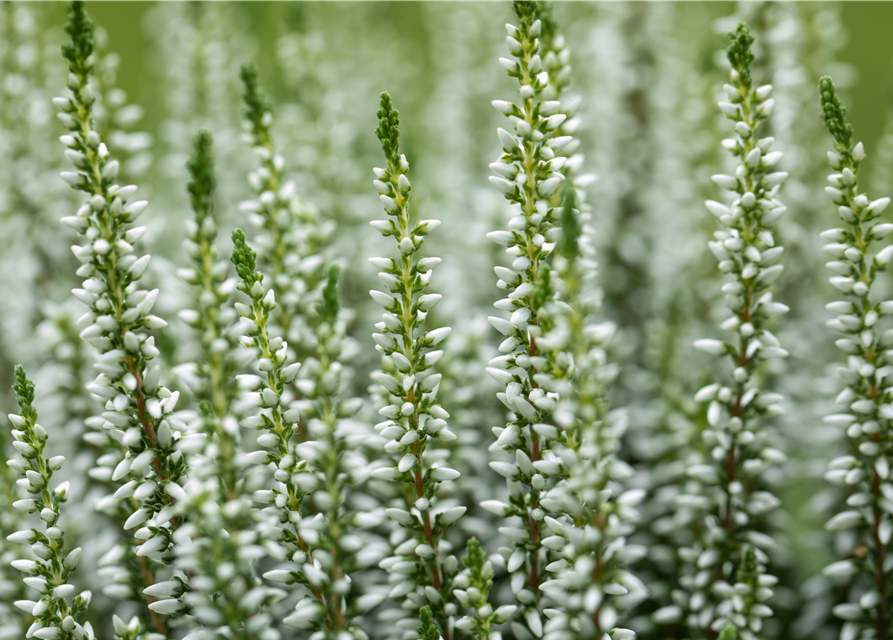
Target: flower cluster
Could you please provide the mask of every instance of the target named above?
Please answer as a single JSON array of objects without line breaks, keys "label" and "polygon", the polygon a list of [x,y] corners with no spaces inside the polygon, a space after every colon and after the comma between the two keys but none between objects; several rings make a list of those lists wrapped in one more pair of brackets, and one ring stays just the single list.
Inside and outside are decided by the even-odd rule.
[{"label": "flower cluster", "polygon": [[331,265],[312,319],[317,348],[304,360],[295,385],[302,398],[296,403],[307,434],[301,451],[312,474],[313,500],[313,517],[307,520],[309,547],[320,573],[314,585],[323,599],[313,602],[314,594],[305,595],[304,606],[311,607],[323,615],[311,629],[323,630],[323,638],[334,640],[347,637],[363,640],[369,638],[355,619],[382,601],[384,594],[362,593],[351,579],[352,574],[384,556],[384,550],[375,537],[360,531],[362,517],[349,502],[353,488],[369,479],[369,462],[359,449],[368,438],[368,432],[352,418],[363,405],[362,399],[348,397],[350,368],[343,363],[351,349],[346,335],[347,319],[340,306],[340,273],[337,265]]},{"label": "flower cluster", "polygon": [[[523,608],[523,621],[513,621],[512,628],[519,637],[540,636],[543,631],[541,592],[549,550],[544,544],[546,511],[541,502],[545,492],[563,475],[563,462],[550,448],[560,429],[549,421],[557,406],[561,384],[573,367],[555,367],[557,352],[539,350],[538,341],[549,331],[539,318],[550,314],[544,308],[555,296],[548,259],[560,234],[555,194],[566,176],[561,171],[569,161],[562,153],[571,152],[579,146],[570,135],[557,135],[560,126],[569,118],[559,99],[558,86],[543,67],[545,60],[555,67],[555,52],[541,50],[543,5],[517,1],[514,6],[519,25],[507,25],[509,49],[514,59],[499,59],[509,74],[520,83],[521,106],[498,99],[492,104],[510,120],[515,134],[500,128],[498,132],[504,153],[490,167],[497,175],[489,179],[512,204],[508,230],[490,232],[487,238],[505,247],[512,260],[511,267],[495,267],[499,287],[508,291],[508,297],[494,304],[498,309],[511,312],[510,318],[490,317],[491,324],[506,338],[498,347],[502,355],[491,361],[487,373],[506,388],[498,397],[512,414],[507,426],[493,429],[498,438],[490,450],[512,453],[515,461],[493,461],[490,466],[509,481],[510,505],[490,500],[481,506],[508,520],[500,531],[513,545],[500,549],[512,578],[512,589]],[[551,24],[550,43],[561,44]]]},{"label": "flower cluster", "polygon": [[236,394],[234,377],[241,367],[234,350],[238,345],[237,313],[229,303],[235,288],[235,280],[228,279],[229,261],[218,259],[217,243],[217,224],[212,208],[215,183],[211,133],[203,129],[196,135],[194,152],[187,166],[192,178],[188,186],[195,220],[187,223],[187,248],[193,261],[193,267],[179,270],[180,277],[195,287],[197,295],[193,308],[182,309],[178,314],[180,319],[200,332],[202,361],[178,366],[178,373],[189,380],[199,401],[199,412],[204,431],[215,444],[209,458],[213,460],[221,479],[223,494],[235,498],[237,477],[235,458],[239,440],[238,426],[232,407]]},{"label": "flower cluster", "polygon": [[[150,255],[139,256],[134,247],[147,228],[130,226],[147,205],[145,201],[129,202],[138,187],[115,185],[119,166],[94,127],[92,113],[95,95],[90,85],[94,46],[92,21],[87,15],[81,2],[73,2],[66,30],[72,40],[63,46],[63,55],[68,64],[70,97],[55,98],[59,118],[70,133],[61,138],[75,171],[61,173],[72,188],[85,192],[89,198],[74,215],[61,221],[78,232],[87,243],[72,248],[81,265],[76,274],[85,278],[82,287],[72,293],[90,308],[78,322],[86,326],[79,335],[97,350],[99,376],[87,388],[105,401],[105,411],[95,419],[109,433],[108,452],[97,461],[107,470],[102,479],[117,482],[126,479],[109,502],[130,501],[120,508],[129,512],[123,527],[134,530],[139,545],[135,553],[145,588],[152,583],[152,562],[159,562],[167,553],[176,524],[173,502],[184,493],[179,483],[187,466],[182,453],[175,444],[175,435],[183,426],[170,416],[180,395],[160,385],[160,367],[151,362],[159,354],[154,338],[146,331],[165,327],[167,322],[150,313],[160,292],[143,290],[138,284],[150,262]],[[141,599],[131,590],[131,571],[115,571],[120,587],[110,593]],[[164,634],[164,623],[153,615],[155,629]]]},{"label": "flower cluster", "polygon": [[203,130],[195,137],[194,152],[187,165],[192,178],[187,188],[197,220],[187,226],[187,247],[194,261],[194,268],[181,270],[180,275],[199,289],[195,306],[180,313],[181,320],[201,331],[202,360],[180,366],[181,373],[191,381],[199,401],[193,434],[204,438],[188,451],[189,478],[185,485],[185,498],[177,501],[176,514],[183,522],[174,535],[175,566],[183,574],[151,586],[146,592],[158,599],[154,609],[166,613],[190,612],[190,640],[217,638],[204,627],[227,628],[231,637],[279,640],[279,631],[269,628],[271,616],[265,607],[285,597],[284,591],[266,588],[253,571],[254,562],[276,546],[264,538],[269,528],[259,519],[248,498],[238,492],[249,487],[254,478],[242,474],[235,457],[239,446],[239,427],[233,405],[235,398],[234,375],[240,368],[233,352],[238,332],[235,310],[227,304],[234,289],[234,281],[226,279],[229,263],[217,260],[216,226],[212,204],[215,188],[211,133]]},{"label": "flower cluster", "polygon": [[[272,289],[283,308],[272,317],[296,349],[302,364],[299,376],[292,381],[297,400],[292,405],[299,417],[302,443],[300,454],[307,464],[306,490],[313,491],[313,516],[305,520],[303,552],[309,555],[317,572],[313,573],[311,592],[298,603],[294,625],[334,636],[344,633],[360,638],[367,637],[351,620],[379,602],[369,598],[358,601],[348,574],[377,555],[374,546],[355,530],[354,515],[346,504],[347,488],[368,478],[366,459],[355,450],[367,437],[350,418],[363,406],[360,400],[346,397],[350,369],[342,362],[352,354],[353,345],[346,335],[348,314],[341,312],[339,266],[328,263],[321,252],[327,242],[331,225],[322,223],[317,212],[298,198],[293,181],[286,181],[283,157],[276,154],[272,134],[272,112],[252,66],[244,65],[240,73],[245,87],[245,126],[262,167],[248,177],[258,199],[242,204],[264,231],[256,240],[264,248],[261,257],[272,276]],[[287,570],[278,570],[277,579],[287,579]],[[357,552],[366,546],[362,560]],[[306,620],[298,622],[300,612]]]},{"label": "flower cluster", "polygon": [[559,397],[552,415],[556,429],[552,448],[561,462],[560,480],[543,495],[541,502],[548,514],[545,519],[550,536],[542,543],[553,551],[554,560],[546,568],[552,579],[541,586],[552,601],[565,603],[561,614],[553,615],[545,627],[546,637],[601,637],[608,632],[615,639],[632,637],[630,630],[615,627],[620,613],[643,600],[647,589],[628,567],[645,554],[646,548],[626,543],[639,517],[636,507],[646,494],[642,489],[623,490],[634,471],[616,456],[629,420],[623,411],[608,413],[606,393],[617,372],[607,361],[606,345],[616,330],[611,323],[599,323],[596,315],[600,307],[601,291],[597,283],[598,272],[592,240],[594,234],[584,203],[573,190],[566,191],[561,211],[561,238],[555,251],[553,283],[559,298],[544,305],[539,314],[543,333],[536,343],[541,352],[552,356],[551,380],[541,374],[537,379],[543,388]]},{"label": "flower cluster", "polygon": [[13,503],[13,508],[26,513],[37,513],[44,524],[42,529],[22,529],[8,536],[10,542],[29,545],[34,559],[18,559],[11,562],[12,567],[25,574],[24,583],[41,597],[37,600],[20,600],[15,602],[16,607],[34,617],[34,621],[27,631],[26,636],[47,640],[92,640],[94,636],[90,622],[81,624],[93,596],[87,590],[72,598],[76,587],[68,582],[71,574],[77,567],[82,553],[79,547],[65,553],[64,531],[59,525],[62,504],[68,499],[69,483],[64,481],[51,490],[51,482],[55,471],[60,469],[64,461],[64,456],[44,457],[48,436],[46,430],[37,423],[37,412],[33,405],[34,397],[34,383],[27,379],[24,368],[16,366],[14,388],[21,413],[8,415],[13,427],[13,445],[21,458],[7,462],[23,476],[16,484],[33,497],[24,498]]},{"label": "flower cluster", "polygon": [[254,351],[257,375],[245,374],[237,376],[239,385],[252,394],[245,400],[262,410],[241,420],[242,426],[264,432],[256,439],[261,449],[244,455],[244,462],[266,468],[271,465],[275,467],[273,488],[256,492],[254,499],[272,505],[282,526],[280,542],[291,548],[295,562],[302,563],[306,558],[306,547],[301,534],[301,502],[309,490],[305,482],[307,462],[296,450],[295,437],[299,429],[299,414],[296,408],[287,408],[286,386],[295,380],[301,364],[296,362],[288,364],[288,345],[280,336],[271,337],[268,327],[272,311],[276,308],[275,293],[263,286],[264,276],[256,270],[256,253],[249,247],[241,230],[235,229],[232,236],[234,246],[231,260],[235,266],[239,281],[237,288],[249,298],[250,304],[235,303],[241,318],[244,345]]},{"label": "flower cluster", "polygon": [[189,520],[179,527],[173,536],[176,568],[184,574],[152,585],[147,591],[160,599],[158,603],[168,614],[186,609],[190,614],[188,640],[214,640],[222,636],[244,640],[279,640],[282,634],[273,625],[272,606],[286,597],[286,591],[265,585],[256,574],[254,566],[259,559],[272,555],[284,558],[285,552],[270,537],[272,530],[253,507],[249,496],[242,496],[228,500],[216,476],[204,477],[198,469],[186,484],[187,498],[177,503],[178,514]]},{"label": "flower cluster", "polygon": [[859,173],[865,154],[862,143],[853,142],[853,130],[830,77],[824,76],[819,83],[822,118],[835,143],[827,158],[835,172],[828,176],[826,191],[838,209],[843,226],[823,232],[824,250],[835,259],[825,265],[834,275],[829,281],[845,298],[826,305],[837,316],[826,323],[830,328],[846,336],[834,342],[847,356],[846,365],[837,371],[845,386],[835,400],[846,412],[826,416],[826,423],[845,429],[853,453],[833,459],[825,476],[830,483],[848,488],[847,509],[836,514],[825,527],[832,531],[853,531],[846,549],[848,557],[825,568],[825,574],[834,579],[852,582],[845,602],[834,607],[833,613],[845,622],[841,637],[888,639],[892,613],[893,585],[888,572],[893,530],[893,486],[890,482],[890,438],[893,413],[889,360],[892,333],[879,331],[878,322],[893,311],[893,303],[881,297],[877,280],[893,258],[893,245],[886,245],[871,256],[871,244],[893,232],[893,224],[877,222],[890,201],[889,197],[871,201],[860,190]]},{"label": "flower cluster", "polygon": [[[356,402],[337,403],[333,398],[338,390],[338,366],[326,361],[326,374],[320,383],[330,387],[319,389],[312,378],[300,387],[316,396],[322,395],[325,401],[287,408],[290,397],[286,387],[295,381],[301,363],[288,364],[288,345],[279,336],[271,338],[268,329],[271,314],[276,305],[273,290],[263,289],[263,276],[256,271],[256,254],[246,243],[243,232],[237,229],[233,234],[234,249],[232,259],[240,279],[238,289],[250,297],[251,305],[237,303],[246,335],[243,341],[256,352],[258,375],[239,375],[240,386],[251,391],[250,402],[262,408],[260,413],[241,420],[243,426],[264,431],[257,439],[261,449],[243,456],[246,463],[275,468],[273,488],[255,490],[254,500],[269,504],[279,523],[276,540],[284,550],[279,560],[291,560],[264,574],[267,579],[286,584],[301,584],[312,594],[299,600],[294,612],[283,620],[286,624],[300,629],[348,631],[350,617],[377,603],[364,601],[346,612],[342,604],[350,589],[350,580],[344,573],[345,557],[363,546],[358,537],[351,538],[341,532],[343,512],[341,508],[343,486],[347,479],[340,476],[346,462],[340,449],[345,432],[337,433],[337,418],[347,418],[360,407]],[[301,409],[315,419],[323,417],[326,438],[321,445],[307,438],[306,428],[300,428]],[[319,309],[323,322],[330,321],[336,312],[337,278],[332,275],[326,302]],[[302,504],[309,495],[318,510],[329,517],[302,517]],[[331,344],[330,350],[322,353],[327,358],[335,351]],[[323,370],[319,361],[314,360],[311,365]],[[314,422],[314,434],[321,432],[319,426]],[[295,442],[300,431],[301,441]]]},{"label": "flower cluster", "polygon": [[297,195],[295,181],[285,179],[285,160],[277,153],[272,132],[273,119],[272,109],[258,80],[255,68],[247,64],[241,67],[241,77],[244,84],[244,125],[246,136],[260,163],[260,167],[249,175],[249,182],[256,199],[243,202],[240,209],[251,215],[251,222],[263,230],[255,240],[259,248],[263,268],[270,273],[270,289],[274,291],[280,306],[273,318],[282,333],[299,352],[299,360],[303,360],[304,354],[312,351],[316,341],[312,325],[314,305],[321,295],[321,287],[326,278],[326,262],[321,252],[331,231],[331,225],[322,225],[317,211]]},{"label": "flower cluster", "polygon": [[[386,160],[386,167],[374,169],[375,184],[388,219],[372,221],[372,226],[385,237],[393,237],[399,252],[398,258],[370,258],[387,292],[371,290],[372,299],[385,309],[373,337],[380,352],[384,354],[385,369],[372,375],[382,387],[388,404],[378,411],[386,419],[375,428],[387,442],[384,447],[396,463],[375,469],[373,476],[405,485],[402,506],[387,508],[385,514],[403,528],[393,554],[379,564],[389,572],[393,586],[389,597],[403,600],[403,606],[413,611],[427,605],[433,611],[445,640],[452,638],[449,619],[456,611],[451,585],[459,566],[446,535],[447,528],[464,514],[466,507],[438,504],[443,485],[459,478],[459,472],[444,465],[445,451],[433,447],[438,441],[447,442],[457,438],[447,425],[448,414],[437,401],[441,377],[434,368],[444,351],[434,349],[451,331],[446,327],[426,331],[423,324],[430,310],[442,299],[440,294],[426,293],[434,268],[442,261],[437,257],[418,257],[426,236],[441,223],[436,220],[422,220],[412,223],[408,209],[411,185],[407,175],[410,166],[399,150],[399,118],[388,93],[382,93],[377,132]],[[416,631],[417,620],[408,620],[407,631]]]},{"label": "flower cluster", "polygon": [[720,632],[730,622],[744,640],[754,640],[772,611],[766,603],[777,578],[766,573],[767,553],[775,545],[765,518],[780,502],[766,487],[765,472],[770,465],[785,462],[784,454],[771,446],[766,419],[781,412],[780,395],[762,390],[758,374],[762,363],[789,355],[767,326],[772,318],[788,312],[788,306],[774,301],[770,289],[784,268],[777,263],[784,249],[776,244],[772,228],[786,211],[776,195],[787,174],[773,170],[783,153],[770,150],[774,139],[756,137],[760,126],[772,112],[771,86],[754,87],[751,75],[753,35],[743,22],[730,34],[727,55],[731,68],[731,83],[723,87],[729,101],[718,103],[723,114],[734,123],[735,137],[722,143],[739,162],[734,176],[713,175],[713,182],[737,196],[730,206],[710,200],[705,205],[726,229],[715,233],[709,249],[719,261],[719,271],[732,277],[722,287],[731,316],[720,327],[734,336],[731,340],[701,339],[693,345],[701,351],[730,360],[733,368],[729,383],[716,382],[699,390],[694,400],[707,404],[707,424],[696,447],[710,454],[689,464],[686,473],[694,482],[677,500],[677,505],[698,510],[702,531],[693,545],[679,550],[680,557],[692,567],[679,581],[683,589],[672,594],[679,604],[657,611],[656,621],[669,621],[686,611],[685,623],[693,630]]}]

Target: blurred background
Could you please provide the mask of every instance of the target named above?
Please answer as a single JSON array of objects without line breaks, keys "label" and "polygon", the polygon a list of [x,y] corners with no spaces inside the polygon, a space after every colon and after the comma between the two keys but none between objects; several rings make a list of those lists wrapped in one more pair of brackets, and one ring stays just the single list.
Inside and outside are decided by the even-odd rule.
[{"label": "blurred background", "polygon": [[[869,154],[885,124],[893,93],[893,48],[889,47],[886,37],[893,25],[893,3],[853,0],[841,3],[840,19],[849,36],[837,55],[838,60],[851,64],[858,74],[858,83],[851,89],[850,112],[857,130],[862,132]],[[148,109],[147,125],[158,124],[161,93],[153,83],[144,81],[145,75],[153,66],[150,34],[145,21],[156,2],[105,1],[92,4],[91,11],[109,32],[110,48],[122,56],[120,85],[135,101]],[[304,11],[319,25],[337,26],[344,12],[362,11],[391,24],[401,39],[413,42],[422,56],[416,60],[415,71],[421,79],[429,73],[425,51],[430,40],[429,26],[424,22],[422,2],[366,2],[361,9],[351,2],[301,2]],[[283,14],[292,10],[284,2],[231,2],[239,14],[241,30],[257,38],[256,56],[261,63],[271,61],[274,56],[275,35],[281,30]],[[687,2],[678,4],[678,10],[695,13],[703,10],[718,18],[734,13],[735,2]],[[565,25],[585,12],[596,11],[601,3],[558,3],[557,15]],[[504,20],[511,13],[506,3],[488,2],[494,19],[502,14]],[[52,3],[52,22],[61,27],[64,20],[64,4]],[[328,52],[338,58],[348,57],[356,51]],[[702,37],[719,35],[688,33],[687,36]],[[499,42],[501,33],[492,33],[493,40]],[[271,84],[278,85],[276,78],[270,78]]]}]

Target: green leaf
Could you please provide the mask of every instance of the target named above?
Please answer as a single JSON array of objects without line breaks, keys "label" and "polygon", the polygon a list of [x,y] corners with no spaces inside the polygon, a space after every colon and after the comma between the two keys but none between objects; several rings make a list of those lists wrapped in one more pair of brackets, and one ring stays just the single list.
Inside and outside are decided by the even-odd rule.
[{"label": "green leaf", "polygon": [[759,568],[755,551],[752,546],[748,546],[745,551],[744,557],[741,564],[738,569],[737,576],[737,581],[754,587],[758,587]]},{"label": "green leaf", "polygon": [[430,607],[426,606],[421,607],[420,614],[421,623],[419,628],[420,634],[420,640],[441,640],[441,636],[436,625]]},{"label": "green leaf", "polygon": [[520,22],[522,28],[528,27],[532,22],[538,18],[537,14],[539,7],[538,8],[539,2],[528,0],[515,0],[512,4],[513,11]]},{"label": "green leaf", "polygon": [[551,268],[548,263],[542,262],[539,266],[537,279],[531,297],[531,306],[535,313],[546,301],[550,299],[552,294],[551,285]]},{"label": "green leaf", "polygon": [[560,224],[562,231],[562,237],[558,248],[560,253],[569,260],[573,260],[578,255],[579,249],[580,226],[574,209],[576,205],[574,190],[569,187],[564,193],[561,204]]},{"label": "green leaf", "polygon": [[737,629],[734,624],[728,623],[730,624],[725,625],[719,635],[718,640],[737,640]]}]

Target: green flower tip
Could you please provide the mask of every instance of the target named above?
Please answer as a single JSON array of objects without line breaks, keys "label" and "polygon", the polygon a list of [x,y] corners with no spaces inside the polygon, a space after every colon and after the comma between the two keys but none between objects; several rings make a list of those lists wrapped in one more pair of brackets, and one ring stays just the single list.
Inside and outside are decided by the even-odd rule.
[{"label": "green flower tip", "polygon": [[534,309],[538,309],[544,305],[551,297],[551,266],[547,263],[541,263],[538,270],[537,280],[531,295],[531,304]]},{"label": "green flower tip", "polygon": [[201,129],[194,138],[193,153],[187,163],[187,167],[192,178],[187,186],[193,211],[206,213],[210,210],[212,197],[215,187],[213,147],[213,139],[211,133],[205,129]]},{"label": "green flower tip", "polygon": [[24,367],[20,364],[15,365],[15,381],[13,387],[15,394],[16,400],[22,410],[22,415],[24,416],[32,411],[32,405],[34,398],[34,383],[28,379]]},{"label": "green flower tip", "polygon": [[322,299],[316,303],[316,309],[320,322],[331,324],[336,320],[340,307],[340,268],[338,264],[333,264],[328,268],[327,279],[322,291]]},{"label": "green flower tip", "polygon": [[543,10],[539,6],[546,3],[537,2],[530,0],[515,0],[512,4],[513,11],[518,19],[522,28],[529,28],[530,24],[539,17],[537,14]]},{"label": "green flower tip", "polygon": [[736,640],[737,636],[737,629],[734,624],[728,623],[723,628],[718,637],[718,640]]},{"label": "green flower tip", "polygon": [[846,109],[840,102],[836,93],[836,87],[830,76],[823,76],[819,81],[820,102],[823,120],[829,132],[834,138],[842,151],[851,152],[853,127],[846,119]]},{"label": "green flower tip", "polygon": [[389,93],[386,91],[380,95],[380,107],[377,113],[379,124],[375,131],[376,135],[381,142],[383,152],[390,164],[395,165],[399,165],[399,115],[398,111],[394,109]]},{"label": "green flower tip", "polygon": [[440,634],[434,621],[433,615],[429,606],[425,605],[420,609],[420,619],[421,623],[419,628],[420,634],[420,640],[441,640]]},{"label": "green flower tip", "polygon": [[466,554],[462,559],[464,564],[471,570],[472,574],[479,574],[486,560],[486,555],[481,548],[478,539],[473,536],[468,542],[466,548]]},{"label": "green flower tip", "polygon": [[257,86],[257,71],[253,64],[246,62],[241,65],[240,70],[240,78],[245,86],[246,90]]},{"label": "green flower tip", "polygon": [[257,126],[263,126],[262,119],[265,114],[272,113],[272,108],[270,103],[266,101],[264,89],[259,85],[257,69],[250,63],[245,63],[241,66],[240,73],[240,78],[244,84],[243,99],[245,107],[244,113],[246,118]]},{"label": "green flower tip", "polygon": [[83,1],[77,0],[69,4],[67,20],[65,27],[66,34],[70,37],[71,41],[62,45],[62,52],[64,59],[68,60],[71,71],[75,73],[84,74],[88,71],[87,59],[93,54],[95,46],[94,33],[94,22],[88,15]]},{"label": "green flower tip", "polygon": [[752,546],[748,546],[745,551],[744,557],[742,562],[738,569],[737,577],[738,582],[753,585],[757,585],[759,576],[759,568],[755,550]]},{"label": "green flower tip", "polygon": [[574,193],[572,189],[567,189],[563,196],[561,204],[560,224],[562,231],[562,236],[559,246],[559,252],[567,258],[572,259],[578,255],[579,238],[581,234],[578,221],[577,216],[574,210],[576,205]]},{"label": "green flower tip", "polygon": [[729,43],[727,49],[727,57],[732,68],[738,75],[738,82],[749,91],[752,83],[750,68],[754,60],[754,55],[751,49],[754,39],[747,24],[742,22],[738,24],[736,30],[728,33]]},{"label": "green flower tip", "polygon": [[244,233],[241,229],[237,228],[232,231],[232,240],[234,245],[231,260],[235,267],[239,277],[250,285],[256,280],[260,281],[263,277],[256,274],[256,254],[247,243],[245,237]]}]

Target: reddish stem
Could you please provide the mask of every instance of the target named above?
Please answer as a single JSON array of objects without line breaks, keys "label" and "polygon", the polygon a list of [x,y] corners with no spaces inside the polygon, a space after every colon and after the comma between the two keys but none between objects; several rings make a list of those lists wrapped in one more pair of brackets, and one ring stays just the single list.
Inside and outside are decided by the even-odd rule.
[{"label": "reddish stem", "polygon": [[885,574],[886,546],[881,542],[879,534],[879,524],[882,517],[882,513],[877,502],[880,497],[880,478],[876,472],[872,470],[871,477],[871,483],[872,491],[875,496],[875,503],[873,507],[873,520],[871,526],[871,535],[875,550],[875,568],[874,575],[875,585],[880,598],[878,605],[875,623],[877,640],[887,640],[888,634],[886,623],[888,607],[888,600],[885,585]]},{"label": "reddish stem", "polygon": [[[147,561],[147,557],[139,557],[138,562],[143,583],[148,587],[154,584],[155,580]],[[155,611],[149,609],[149,614],[151,622],[157,633],[167,636],[167,631],[165,623]],[[151,596],[147,596],[147,603],[151,604],[155,599]]]}]

